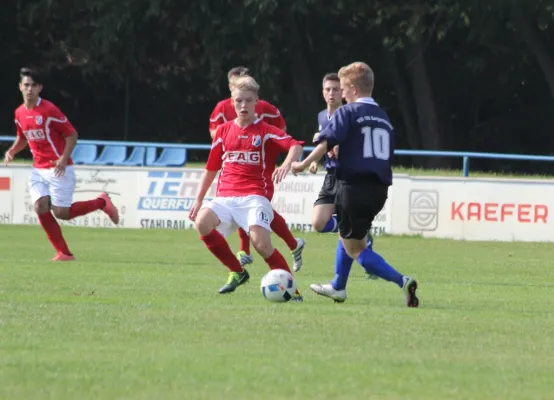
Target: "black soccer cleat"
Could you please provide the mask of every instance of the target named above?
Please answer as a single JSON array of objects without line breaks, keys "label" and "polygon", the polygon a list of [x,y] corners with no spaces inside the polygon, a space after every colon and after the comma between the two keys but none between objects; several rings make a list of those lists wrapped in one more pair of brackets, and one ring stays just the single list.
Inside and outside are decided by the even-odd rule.
[{"label": "black soccer cleat", "polygon": [[226,284],[219,289],[220,294],[230,293],[235,291],[237,287],[247,282],[250,277],[248,271],[244,268],[243,271],[239,273],[235,272],[230,272]]}]

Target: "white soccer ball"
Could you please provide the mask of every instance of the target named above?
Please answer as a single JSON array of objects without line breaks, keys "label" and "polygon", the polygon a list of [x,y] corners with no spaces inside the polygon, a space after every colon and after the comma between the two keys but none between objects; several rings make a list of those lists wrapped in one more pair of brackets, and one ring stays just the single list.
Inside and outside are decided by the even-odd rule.
[{"label": "white soccer ball", "polygon": [[268,272],[261,280],[261,291],[265,298],[271,302],[287,302],[296,294],[296,282],[292,274],[287,271],[280,269],[276,269]]}]

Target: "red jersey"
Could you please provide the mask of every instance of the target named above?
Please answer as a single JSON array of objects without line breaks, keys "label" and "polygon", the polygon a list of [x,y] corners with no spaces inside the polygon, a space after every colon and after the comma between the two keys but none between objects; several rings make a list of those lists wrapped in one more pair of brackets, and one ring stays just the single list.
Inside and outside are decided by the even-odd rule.
[{"label": "red jersey", "polygon": [[232,120],[222,125],[217,129],[207,163],[206,169],[212,171],[222,170],[219,177],[216,196],[221,197],[232,197],[237,196],[260,195],[272,200],[274,185],[272,179],[272,175],[276,167],[276,160],[279,153],[288,151],[292,147],[296,145],[303,145],[304,141],[298,141],[283,131],[259,119],[243,129]]},{"label": "red jersey", "polygon": [[[32,109],[27,110],[23,104],[15,110],[15,122],[18,136],[26,139],[28,143],[33,156],[35,168],[53,168],[52,161],[57,161],[62,155],[66,146],[65,137],[71,135],[75,130],[64,114],[52,103],[46,100],[39,98],[37,104]],[[68,166],[72,164],[71,157],[68,162]]]},{"label": "red jersey", "polygon": [[[209,130],[212,131],[222,124],[235,119],[237,116],[231,97],[227,99],[220,101],[213,110],[210,119]],[[277,108],[271,104],[263,100],[258,100],[255,109],[256,116],[267,123],[276,127],[282,130],[287,126],[282,116]]]}]

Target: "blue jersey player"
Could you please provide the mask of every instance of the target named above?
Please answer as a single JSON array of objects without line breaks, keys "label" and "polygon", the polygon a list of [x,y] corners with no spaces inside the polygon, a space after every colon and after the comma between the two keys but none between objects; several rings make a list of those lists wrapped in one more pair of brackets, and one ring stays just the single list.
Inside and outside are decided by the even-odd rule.
[{"label": "blue jersey player", "polygon": [[312,161],[320,159],[327,151],[339,145],[338,163],[336,169],[337,184],[335,202],[340,238],[337,248],[337,256],[335,268],[335,277],[330,284],[314,284],[310,287],[317,293],[339,302],[346,301],[346,286],[353,258],[357,260],[367,272],[397,284],[404,292],[407,307],[418,307],[419,301],[416,295],[417,283],[415,279],[401,274],[390,265],[366,243],[366,237],[374,219],[386,202],[389,187],[392,183],[392,173],[391,162],[394,150],[394,130],[387,115],[372,98],[374,83],[373,71],[366,63],[356,62],[339,69],[339,74],[342,95],[348,104],[335,111],[328,126],[318,135],[316,147],[309,156],[301,162],[292,163],[292,172],[296,174],[307,168]]},{"label": "blue jersey player", "polygon": [[[336,172],[338,145],[335,148],[325,154],[323,163],[326,173],[323,184],[313,208],[312,215],[312,226],[318,232],[338,232],[338,224],[335,215],[335,204],[334,206],[335,194]],[[322,90],[324,99],[328,106],[318,114],[318,132],[314,136],[314,142],[322,130],[326,128],[333,114],[342,104],[342,99],[338,74],[334,73],[329,73],[324,76],[322,86]],[[319,159],[310,164],[309,171],[313,174],[317,173]]]}]

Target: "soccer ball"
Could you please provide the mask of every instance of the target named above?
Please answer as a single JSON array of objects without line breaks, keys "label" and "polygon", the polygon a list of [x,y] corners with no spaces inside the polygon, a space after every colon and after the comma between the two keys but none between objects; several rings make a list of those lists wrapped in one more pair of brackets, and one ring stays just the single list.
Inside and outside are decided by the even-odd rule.
[{"label": "soccer ball", "polygon": [[292,274],[287,271],[280,269],[276,269],[268,272],[261,280],[261,291],[265,298],[271,302],[287,302],[296,294],[296,283]]}]

